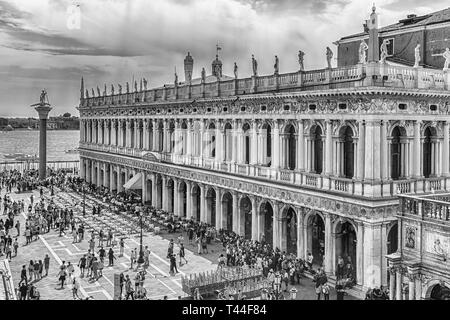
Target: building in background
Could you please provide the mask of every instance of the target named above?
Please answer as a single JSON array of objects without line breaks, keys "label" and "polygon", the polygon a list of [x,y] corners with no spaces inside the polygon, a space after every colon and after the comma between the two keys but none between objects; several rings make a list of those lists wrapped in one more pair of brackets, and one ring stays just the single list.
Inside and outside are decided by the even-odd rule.
[{"label": "building in background", "polygon": [[388,255],[390,276],[390,289],[391,299],[401,300],[406,299],[411,300],[415,299],[450,300],[450,193],[439,194],[434,192],[422,195],[401,195],[398,213],[400,232],[398,252]]},{"label": "building in background", "polygon": [[[409,66],[413,66],[415,61],[414,56],[414,48],[420,43],[420,50],[421,60],[418,65],[433,68],[442,69],[444,59],[441,55],[446,49],[450,47],[450,7],[436,12],[421,16],[411,14],[397,23],[380,28],[377,31],[378,42],[380,46],[384,39],[389,40],[388,49],[388,62]],[[338,52],[338,67],[354,65],[358,63],[358,51],[361,40],[368,42],[370,30],[369,31],[370,19],[363,25],[364,31],[357,34],[346,36],[335,42]]]},{"label": "building in background", "polygon": [[[387,255],[397,252],[399,228],[396,214],[399,194],[450,190],[449,158],[450,90],[450,72],[420,67],[398,67],[380,61],[377,14],[373,9],[368,27],[368,49],[351,53],[354,62],[317,70],[303,71],[303,55],[299,54],[299,69],[280,75],[276,61],[273,74],[258,75],[256,58],[252,59],[253,71],[252,76],[239,78],[235,67],[235,77],[222,74],[222,64],[217,54],[208,76],[204,70],[199,78],[190,79],[194,60],[190,52],[184,61],[188,79],[181,83],[176,75],[173,83],[147,90],[137,90],[87,97],[82,79],[79,109],[80,115],[80,175],[91,183],[109,188],[111,192],[122,192],[126,189],[140,189],[143,202],[183,217],[212,224],[218,229],[232,230],[246,238],[263,241],[305,260],[309,252],[313,254],[315,267],[323,266],[332,282],[342,276],[341,257],[345,264],[345,273],[355,278],[357,293],[389,282]],[[331,63],[331,53],[326,57]]]}]

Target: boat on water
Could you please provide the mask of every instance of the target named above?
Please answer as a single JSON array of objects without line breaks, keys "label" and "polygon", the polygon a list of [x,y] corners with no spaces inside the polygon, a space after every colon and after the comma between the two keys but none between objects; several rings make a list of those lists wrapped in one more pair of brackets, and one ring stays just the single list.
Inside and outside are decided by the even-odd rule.
[{"label": "boat on water", "polygon": [[15,131],[14,130],[14,128],[10,125],[6,125],[8,126],[4,127],[3,132]]},{"label": "boat on water", "polygon": [[25,156],[16,157],[15,160],[18,161],[26,161],[39,160],[39,157],[36,155],[23,155]]},{"label": "boat on water", "polygon": [[37,160],[39,159],[37,155],[33,155],[21,153],[16,153],[12,154],[4,154],[3,157],[7,159],[13,159],[17,161],[22,161]]},{"label": "boat on water", "polygon": [[18,157],[23,157],[27,155],[23,153],[14,153],[12,154],[4,154],[3,157],[9,159],[14,159]]},{"label": "boat on water", "polygon": [[75,149],[71,149],[65,150],[65,153],[70,154],[75,154],[79,152],[79,149],[77,148],[73,148]]}]

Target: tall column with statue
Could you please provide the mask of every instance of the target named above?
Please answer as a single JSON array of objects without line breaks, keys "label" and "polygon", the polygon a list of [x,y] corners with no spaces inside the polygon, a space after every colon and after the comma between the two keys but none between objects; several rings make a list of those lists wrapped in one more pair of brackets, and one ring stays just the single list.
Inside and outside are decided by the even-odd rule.
[{"label": "tall column with statue", "polygon": [[38,113],[40,121],[39,150],[39,180],[45,180],[46,176],[47,144],[47,121],[49,113],[52,109],[49,103],[46,90],[42,90],[40,97],[40,102],[32,105]]}]

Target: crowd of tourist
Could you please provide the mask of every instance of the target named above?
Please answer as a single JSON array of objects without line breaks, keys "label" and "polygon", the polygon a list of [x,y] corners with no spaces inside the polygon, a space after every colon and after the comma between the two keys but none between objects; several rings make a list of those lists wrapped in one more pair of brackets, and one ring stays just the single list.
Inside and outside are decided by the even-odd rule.
[{"label": "crowd of tourist", "polygon": [[[53,230],[61,235],[72,234],[74,244],[86,240],[89,245],[88,253],[84,254],[75,266],[79,268],[81,277],[89,277],[89,281],[96,281],[101,277],[104,266],[104,258],[108,257],[108,266],[112,266],[116,257],[115,248],[117,244],[120,258],[124,253],[124,239],[116,240],[110,229],[97,235],[93,232],[85,238],[84,225],[75,219],[73,209],[56,205],[50,197],[43,197],[43,187],[49,187],[53,196],[55,187],[97,197],[103,204],[93,205],[91,214],[101,214],[102,210],[126,212],[132,215],[142,212],[148,217],[165,216],[165,226],[169,233],[180,231],[184,232],[177,238],[178,252],[175,252],[174,241],[170,240],[167,255],[169,262],[169,272],[172,276],[178,273],[177,258],[179,266],[189,263],[186,259],[183,233],[190,245],[195,245],[197,254],[208,254],[208,244],[219,242],[223,249],[218,258],[218,268],[233,267],[259,268],[266,279],[273,285],[276,277],[281,277],[281,291],[287,293],[293,286],[301,284],[302,279],[308,274],[314,283],[317,299],[329,299],[331,289],[322,265],[314,265],[315,258],[309,251],[305,260],[298,258],[292,253],[288,253],[272,246],[264,240],[258,241],[247,239],[229,230],[218,230],[213,226],[190,219],[180,219],[148,205],[143,210],[138,203],[140,199],[132,194],[123,193],[113,195],[105,189],[85,182],[79,177],[68,175],[61,171],[52,172],[47,180],[41,183],[37,182],[37,171],[31,170],[21,173],[14,170],[0,173],[0,189],[5,187],[8,193],[15,187],[19,190],[39,189],[41,197],[37,202],[31,194],[26,212],[24,201],[13,201],[6,193],[1,200],[4,218],[0,219],[0,255],[5,254],[9,260],[18,255],[20,231],[19,213],[25,212],[27,217],[25,223],[24,246],[37,240],[39,235]],[[136,248],[130,252],[130,269],[137,270],[134,289],[128,275],[120,274],[121,298],[145,298],[143,284],[149,261],[150,250],[146,247],[143,252],[144,266],[138,270],[138,253]],[[23,265],[19,287],[20,297],[35,298],[40,295],[33,284],[48,275],[50,257],[33,259],[28,266]],[[336,283],[335,287],[338,299],[343,299],[347,289],[355,284],[353,266],[350,260],[339,257],[337,262]],[[67,282],[72,285],[74,299],[79,299],[78,290],[80,286],[74,274],[74,264],[62,262],[57,277],[62,289]],[[388,297],[385,290],[371,289],[366,298],[376,299]],[[94,248],[98,239],[98,249]],[[21,292],[27,292],[24,297]]]}]

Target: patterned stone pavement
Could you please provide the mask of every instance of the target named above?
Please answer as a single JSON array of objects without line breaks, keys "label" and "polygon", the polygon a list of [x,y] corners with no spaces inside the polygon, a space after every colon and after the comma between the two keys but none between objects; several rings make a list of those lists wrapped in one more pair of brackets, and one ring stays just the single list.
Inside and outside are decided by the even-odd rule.
[{"label": "patterned stone pavement", "polygon": [[[23,264],[27,267],[30,260],[43,260],[47,253],[50,258],[50,264],[49,275],[35,282],[43,300],[64,300],[73,299],[70,284],[61,289],[58,283],[57,274],[62,261],[71,262],[75,267],[75,274],[78,278],[80,274],[77,266],[79,259],[88,251],[88,242],[86,238],[91,236],[85,233],[85,239],[81,242],[74,244],[70,235],[64,235],[60,237],[58,233],[53,230],[46,234],[39,236],[39,239],[28,245],[24,245],[25,239],[22,235],[24,231],[25,219],[25,213],[19,216],[22,230],[19,239],[20,246],[18,256],[13,258],[10,264],[14,282],[16,287],[20,280],[20,271]],[[179,273],[174,276],[169,275],[169,263],[166,257],[169,239],[176,240],[180,233],[169,234],[165,232],[158,236],[148,232],[143,236],[143,246],[148,246],[151,251],[150,262],[144,285],[147,291],[147,296],[151,299],[161,299],[166,296],[170,299],[176,299],[180,296],[185,296],[181,289],[181,276],[216,269],[218,256],[224,252],[221,243],[214,243],[208,246],[209,253],[198,255],[195,244],[188,244],[187,235],[183,234],[186,251],[186,258],[189,262],[181,267],[177,265]],[[106,258],[102,277],[93,282],[85,278],[79,278],[80,282],[79,295],[84,297],[91,296],[97,300],[111,300],[114,295],[114,274],[122,272],[129,275],[134,286],[135,271],[130,269],[130,251],[136,247],[139,252],[139,236],[131,235],[125,239],[125,251],[123,257],[118,257],[119,253],[118,245],[113,249],[117,258],[114,262],[114,266],[108,267]],[[304,278],[298,287],[297,299],[315,299],[314,284],[309,278]],[[24,199],[27,207],[31,193],[12,193],[11,197],[16,200]],[[335,299],[335,293],[333,289],[329,299]],[[34,195],[35,199],[39,199],[39,193],[35,191]],[[99,250],[97,239],[95,251]],[[178,253],[177,244],[173,252]],[[11,235],[16,236],[15,228]],[[109,247],[104,246],[104,250],[108,251]],[[57,197],[62,195],[58,192]],[[354,299],[349,296],[347,298]]]}]

